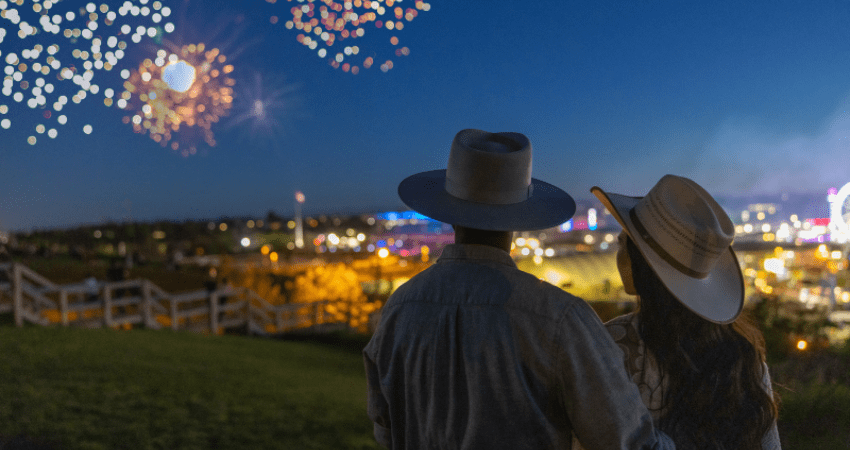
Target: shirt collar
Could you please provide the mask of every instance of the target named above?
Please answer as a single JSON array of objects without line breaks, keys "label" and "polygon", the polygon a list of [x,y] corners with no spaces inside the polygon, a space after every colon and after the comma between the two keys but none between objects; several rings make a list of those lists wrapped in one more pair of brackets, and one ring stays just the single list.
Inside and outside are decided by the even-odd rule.
[{"label": "shirt collar", "polygon": [[442,262],[452,260],[468,260],[491,261],[507,265],[516,268],[516,264],[508,252],[488,245],[470,244],[449,244],[443,249],[442,253],[437,262]]}]

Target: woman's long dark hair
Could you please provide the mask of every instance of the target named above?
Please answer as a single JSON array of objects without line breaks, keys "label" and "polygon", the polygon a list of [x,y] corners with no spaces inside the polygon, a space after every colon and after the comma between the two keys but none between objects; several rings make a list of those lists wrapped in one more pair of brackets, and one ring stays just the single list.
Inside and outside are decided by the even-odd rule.
[{"label": "woman's long dark hair", "polygon": [[657,426],[674,439],[678,448],[721,449],[761,449],[761,441],[777,416],[777,402],[763,388],[765,351],[764,340],[759,330],[743,316],[731,324],[723,325],[710,322],[696,315],[681,304],[663,284],[645,260],[631,239],[627,239],[627,250],[631,263],[634,285],[639,297],[639,333],[648,351],[655,356],[661,373],[668,381],[661,408],[664,412]]}]

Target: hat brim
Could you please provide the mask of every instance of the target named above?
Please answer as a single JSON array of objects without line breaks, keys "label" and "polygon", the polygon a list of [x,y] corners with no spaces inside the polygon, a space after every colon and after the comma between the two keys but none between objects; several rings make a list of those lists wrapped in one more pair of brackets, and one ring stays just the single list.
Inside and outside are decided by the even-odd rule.
[{"label": "hat brim", "polygon": [[744,288],[743,277],[737,257],[731,247],[720,258],[712,271],[704,278],[694,278],[681,272],[656,253],[637,231],[630,217],[629,213],[642,198],[608,193],[597,187],[593,187],[591,191],[613,215],[627,233],[643,256],[667,289],[687,308],[704,319],[721,324],[731,323],[741,314],[744,301]]},{"label": "hat brim", "polygon": [[533,187],[531,196],[526,201],[510,204],[486,204],[464,200],[453,196],[445,190],[446,169],[417,173],[402,181],[398,188],[398,195],[405,204],[415,211],[440,222],[472,228],[499,231],[525,231],[545,229],[557,226],[569,220],[575,212],[576,206],[574,199],[564,191],[548,183],[532,178],[531,182]]}]

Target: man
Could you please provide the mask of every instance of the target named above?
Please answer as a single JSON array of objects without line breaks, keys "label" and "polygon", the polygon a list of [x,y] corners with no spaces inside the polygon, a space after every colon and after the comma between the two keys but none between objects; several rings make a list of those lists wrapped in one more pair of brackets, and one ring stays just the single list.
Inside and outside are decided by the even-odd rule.
[{"label": "man", "polygon": [[531,177],[531,145],[526,137],[517,133],[489,133],[478,130],[462,130],[453,140],[447,169],[411,175],[399,185],[399,196],[411,209],[454,226],[456,243],[445,248],[438,262],[400,287],[385,304],[378,329],[364,351],[368,388],[368,411],[378,443],[391,449],[570,449],[573,432],[587,450],[675,448],[667,436],[655,430],[636,386],[626,377],[621,354],[593,310],[582,300],[517,269],[509,253],[513,231],[551,228],[568,220],[575,213],[575,202],[565,191]]}]

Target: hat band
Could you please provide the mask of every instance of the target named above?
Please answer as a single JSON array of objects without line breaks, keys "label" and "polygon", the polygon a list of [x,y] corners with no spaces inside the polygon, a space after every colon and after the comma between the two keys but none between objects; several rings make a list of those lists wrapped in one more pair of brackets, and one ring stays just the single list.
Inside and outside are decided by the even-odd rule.
[{"label": "hat band", "polygon": [[531,197],[533,190],[533,183],[518,189],[510,190],[485,190],[478,187],[470,186],[458,183],[446,177],[444,186],[446,191],[451,195],[460,199],[479,203],[500,205],[505,204],[513,204],[522,202],[527,200]]},{"label": "hat band", "polygon": [[688,276],[701,279],[707,277],[710,272],[698,272],[682,264],[666,251],[648,232],[639,219],[633,207],[629,212],[629,216],[637,231],[641,237],[650,247],[654,251],[664,260],[677,270]]}]

